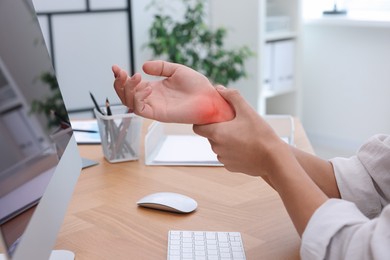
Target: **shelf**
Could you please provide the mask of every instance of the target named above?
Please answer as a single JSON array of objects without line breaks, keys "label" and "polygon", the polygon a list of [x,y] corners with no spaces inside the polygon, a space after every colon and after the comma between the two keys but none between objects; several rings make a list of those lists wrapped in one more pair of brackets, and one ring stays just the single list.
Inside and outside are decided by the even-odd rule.
[{"label": "shelf", "polygon": [[305,18],[304,21],[305,24],[331,25],[346,26],[369,27],[379,27],[390,28],[390,16],[385,17],[378,15],[377,17],[373,17],[352,15],[347,15],[345,16],[329,16],[313,17]]},{"label": "shelf", "polygon": [[292,31],[279,31],[277,32],[267,32],[266,36],[265,38],[266,42],[278,41],[281,40],[292,39],[297,37],[297,33]]},{"label": "shelf", "polygon": [[[234,85],[239,90],[251,105],[256,108],[259,114],[287,114],[296,115],[298,111],[298,95],[283,95],[283,94],[299,92],[299,72],[297,64],[300,64],[299,57],[301,22],[300,16],[301,0],[286,1],[280,0],[249,0],[251,4],[243,5],[238,1],[214,0],[211,5],[210,12],[213,27],[222,26],[236,32],[233,37],[228,38],[229,46],[248,46],[258,55],[246,65],[247,74],[252,76],[240,81]],[[266,82],[273,85],[267,88]],[[245,16],[249,19],[241,19]],[[282,98],[271,98],[277,96]]]},{"label": "shelf", "polygon": [[266,90],[266,86],[263,92],[263,97],[266,98],[270,98],[285,94],[291,93],[295,91],[295,89],[294,87],[288,88],[277,90]]}]

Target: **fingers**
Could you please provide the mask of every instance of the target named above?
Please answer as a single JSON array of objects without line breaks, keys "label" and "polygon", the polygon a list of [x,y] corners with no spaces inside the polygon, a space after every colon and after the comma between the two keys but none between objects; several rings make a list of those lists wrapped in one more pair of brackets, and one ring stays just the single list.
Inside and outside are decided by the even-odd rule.
[{"label": "fingers", "polygon": [[248,103],[246,101],[241,95],[238,90],[232,89],[228,89],[221,85],[217,85],[216,88],[218,92],[234,109],[236,113],[240,113],[249,109],[252,109]]},{"label": "fingers", "polygon": [[168,77],[172,76],[177,69],[182,65],[174,63],[172,63],[160,60],[156,60],[154,61],[149,61],[144,63],[143,68],[144,72],[150,75],[157,76],[161,76]]},{"label": "fingers", "polygon": [[122,70],[119,66],[113,64],[112,69],[115,79],[114,83],[114,87],[120,87],[120,84],[124,84],[125,79],[126,81],[127,75],[126,71]]},{"label": "fingers", "polygon": [[151,106],[147,103],[146,99],[150,96],[152,92],[152,88],[149,84],[143,83],[141,83],[136,87],[134,97],[134,103],[135,113],[139,115],[147,118],[154,119],[153,116],[153,110]]},{"label": "fingers", "polygon": [[138,101],[144,102],[147,97],[152,93],[152,87],[147,83],[142,83],[144,84],[140,84],[135,88],[135,92],[134,96],[135,100],[140,100]]},{"label": "fingers", "polygon": [[127,77],[127,79],[124,85],[124,93],[125,105],[131,109],[133,110],[135,109],[134,100],[135,90],[137,87],[139,85],[143,83],[141,80],[141,75],[137,73],[130,78],[131,77]]},{"label": "fingers", "polygon": [[250,106],[240,94],[237,90],[232,89],[228,89],[222,86],[216,86],[218,93],[228,102],[235,112],[235,116],[233,120],[221,123],[210,124],[206,125],[193,125],[193,131],[197,134],[207,138],[211,142],[218,143],[223,142],[225,137],[230,135],[226,133],[227,129],[237,127],[237,121],[246,121],[258,116],[257,112],[253,110]]},{"label": "fingers", "polygon": [[141,76],[138,72],[131,77],[128,76],[127,72],[116,65],[114,65],[111,67],[115,77],[114,84],[114,88],[118,96],[123,104],[127,106],[130,110],[134,110],[134,90],[141,82]]},{"label": "fingers", "polygon": [[214,140],[217,138],[220,124],[218,123],[214,123],[216,124],[200,125],[193,125],[193,130],[196,134],[204,137],[208,139],[209,139],[210,144],[214,145],[213,144]]},{"label": "fingers", "polygon": [[119,71],[120,69],[118,65],[113,65],[112,68],[113,74],[114,72],[114,77],[117,78],[117,77],[119,73]]},{"label": "fingers", "polygon": [[127,78],[128,77],[126,72],[123,70],[117,65],[113,65],[112,68],[113,73],[115,78],[114,83],[113,85],[116,92],[120,99],[121,99],[122,103],[124,102],[124,85]]}]

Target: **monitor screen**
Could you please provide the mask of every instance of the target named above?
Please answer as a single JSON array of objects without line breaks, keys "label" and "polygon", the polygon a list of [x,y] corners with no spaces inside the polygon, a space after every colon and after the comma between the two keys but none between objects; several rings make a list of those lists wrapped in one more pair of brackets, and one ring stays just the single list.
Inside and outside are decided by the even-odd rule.
[{"label": "monitor screen", "polygon": [[31,0],[0,0],[0,148],[0,224],[2,256],[12,259],[48,259],[53,247],[81,168],[81,161],[73,135],[66,109],[50,58],[39,26]]}]

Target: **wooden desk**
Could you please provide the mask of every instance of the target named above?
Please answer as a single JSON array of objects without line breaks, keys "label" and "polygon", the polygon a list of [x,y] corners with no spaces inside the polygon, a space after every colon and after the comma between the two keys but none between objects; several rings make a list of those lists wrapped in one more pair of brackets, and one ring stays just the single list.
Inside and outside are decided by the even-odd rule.
[{"label": "wooden desk", "polygon": [[[167,234],[169,229],[194,230],[239,231],[243,238],[247,259],[299,259],[300,239],[277,193],[260,178],[229,172],[222,167],[189,167],[145,166],[143,152],[139,161],[111,164],[105,160],[100,145],[80,145],[80,152],[83,157],[99,161],[100,164],[82,171],[64,223],[58,238],[56,248],[74,251],[77,260],[122,259],[166,259],[167,251]],[[187,215],[177,214],[141,208],[135,204],[144,195],[161,191],[169,191],[185,194],[196,199],[199,205],[195,212]],[[300,123],[296,120],[295,142],[298,147],[308,152],[314,152]],[[148,124],[144,123],[144,133]]]}]

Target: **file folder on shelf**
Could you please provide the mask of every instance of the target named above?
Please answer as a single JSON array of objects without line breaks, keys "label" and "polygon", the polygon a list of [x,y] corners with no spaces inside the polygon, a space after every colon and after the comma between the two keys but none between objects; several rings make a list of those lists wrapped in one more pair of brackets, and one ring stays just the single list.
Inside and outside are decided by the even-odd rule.
[{"label": "file folder on shelf", "polygon": [[[192,129],[192,125],[186,124],[163,123],[155,121],[151,124],[145,137],[145,165],[152,165],[203,166],[223,166],[217,159],[217,155],[213,152],[207,139],[195,134]],[[282,139],[290,144],[294,144],[294,122],[292,116],[278,115],[270,115],[264,117]]]}]

